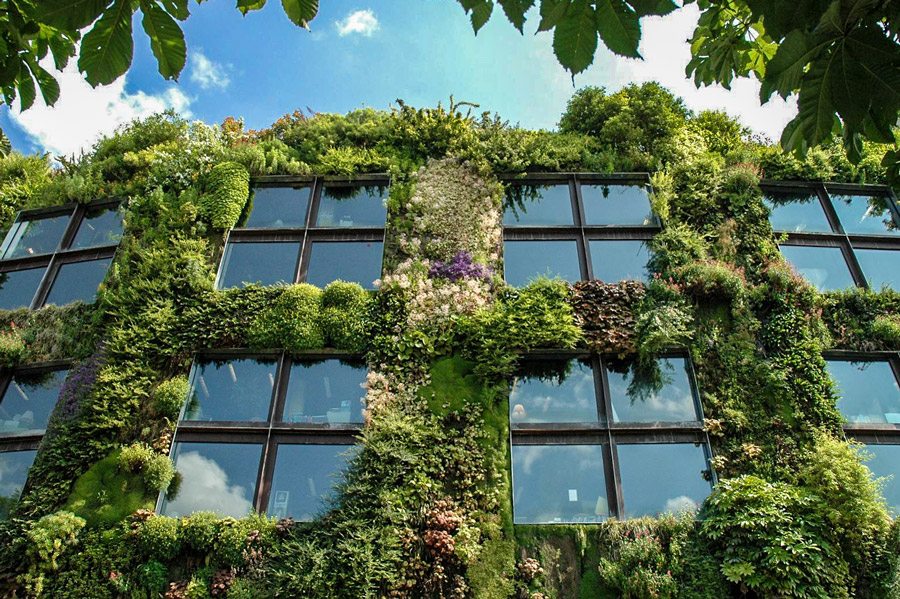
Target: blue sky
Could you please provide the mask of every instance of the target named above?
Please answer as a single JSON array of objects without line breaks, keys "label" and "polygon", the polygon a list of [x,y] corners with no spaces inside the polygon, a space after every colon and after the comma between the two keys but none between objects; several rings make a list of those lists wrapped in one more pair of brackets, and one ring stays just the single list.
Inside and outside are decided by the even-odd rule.
[{"label": "blue sky", "polygon": [[[40,106],[20,114],[3,109],[0,124],[20,151],[48,151],[68,154],[90,146],[100,134],[112,131],[119,123],[169,107],[212,124],[228,116],[243,117],[247,128],[261,128],[297,108],[340,113],[365,105],[385,110],[397,97],[414,106],[433,106],[453,98],[474,102],[514,123],[533,128],[553,129],[575,87],[552,54],[550,33],[534,34],[538,19],[533,9],[522,36],[508,23],[498,7],[489,23],[475,36],[459,4],[452,0],[324,1],[309,33],[290,24],[275,0],[262,10],[241,16],[230,0],[215,0],[191,6],[192,16],[183,24],[188,44],[188,64],[178,83],[164,81],[157,73],[155,62],[143,33],[137,35],[133,67],[126,77],[105,88],[91,89],[72,67],[60,75],[62,98],[54,108]],[[687,40],[698,17],[694,5],[664,18],[644,19],[643,61],[623,59],[599,48],[594,64],[575,79],[576,86],[601,85],[612,91],[632,81],[657,80],[685,98],[693,109],[722,107],[754,129],[775,138],[796,109],[778,100],[760,108],[756,82],[741,80],[730,93],[720,88],[696,89],[683,75],[689,55]]]}]

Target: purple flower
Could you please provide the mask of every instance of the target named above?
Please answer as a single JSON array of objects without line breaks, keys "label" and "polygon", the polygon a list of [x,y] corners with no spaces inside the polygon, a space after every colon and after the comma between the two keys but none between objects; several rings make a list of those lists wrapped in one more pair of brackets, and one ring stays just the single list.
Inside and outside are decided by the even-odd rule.
[{"label": "purple flower", "polygon": [[451,260],[449,263],[439,262],[434,262],[430,269],[429,276],[433,278],[443,278],[452,281],[456,281],[463,278],[476,278],[488,281],[491,279],[492,271],[488,266],[478,263],[473,262],[471,254],[464,251],[459,251]]}]

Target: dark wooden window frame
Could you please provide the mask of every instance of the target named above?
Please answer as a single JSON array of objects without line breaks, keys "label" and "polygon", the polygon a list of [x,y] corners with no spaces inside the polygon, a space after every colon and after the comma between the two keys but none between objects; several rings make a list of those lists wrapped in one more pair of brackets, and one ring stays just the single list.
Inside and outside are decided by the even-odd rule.
[{"label": "dark wooden window frame", "polygon": [[270,176],[256,177],[251,181],[251,188],[310,188],[310,194],[307,204],[304,226],[293,228],[236,227],[228,232],[216,278],[216,288],[221,290],[222,266],[225,252],[231,243],[292,242],[301,244],[291,283],[306,282],[312,245],[317,242],[338,242],[342,241],[361,242],[378,242],[384,244],[386,225],[381,227],[324,227],[315,225],[324,187],[344,187],[348,188],[378,186],[390,189],[391,177],[386,174],[359,175],[352,178],[325,176],[321,177]]},{"label": "dark wooden window frame", "polygon": [[[688,366],[688,375],[695,407],[700,420],[683,422],[609,422],[607,415],[611,413],[611,400],[606,362],[610,357],[584,352],[563,350],[526,353],[522,357],[523,362],[534,361],[584,359],[590,360],[594,381],[594,387],[598,410],[598,421],[589,423],[510,423],[510,445],[546,446],[555,445],[601,445],[603,449],[603,464],[611,518],[620,518],[627,513],[624,505],[617,446],[621,444],[682,444],[693,443],[702,447],[711,479],[711,484],[715,484],[716,476],[710,461],[712,457],[710,441],[704,426],[701,403],[692,362],[686,351],[678,347],[658,354],[659,358],[676,357],[685,359]],[[515,487],[515,473],[511,472],[511,494]]]},{"label": "dark wooden window frame", "polygon": [[760,184],[762,191],[809,193],[818,199],[832,230],[828,232],[801,232],[775,231],[776,235],[786,235],[786,240],[778,245],[814,247],[835,247],[840,249],[855,285],[862,288],[868,288],[864,273],[853,249],[874,249],[900,251],[900,235],[854,234],[845,232],[831,200],[830,193],[849,193],[872,196],[885,196],[888,200],[888,207],[895,223],[900,227],[900,212],[896,196],[890,187],[882,185],[864,185],[837,183],[763,180]]},{"label": "dark wooden window frame", "polygon": [[36,256],[23,257],[0,260],[0,273],[39,268],[46,269],[28,308],[36,309],[43,306],[55,281],[60,268],[64,264],[114,258],[118,249],[118,243],[79,249],[69,249],[88,211],[98,208],[119,206],[121,199],[103,199],[84,204],[73,204],[20,211],[13,222],[14,225],[25,220],[47,216],[69,214],[70,218],[59,244],[53,252]]},{"label": "dark wooden window frame", "polygon": [[[358,435],[364,426],[360,423],[302,423],[280,422],[284,408],[291,367],[294,362],[315,361],[333,359],[362,362],[361,356],[343,352],[326,350],[299,354],[291,356],[280,350],[260,351],[244,349],[227,349],[199,353],[195,356],[194,365],[201,361],[245,359],[263,359],[276,361],[275,386],[270,397],[267,421],[258,423],[227,421],[181,421],[187,406],[183,408],[170,450],[170,456],[174,453],[176,444],[182,442],[248,444],[260,444],[262,449],[253,498],[253,509],[262,513],[267,512],[272,479],[275,468],[278,444],[342,445],[352,446],[356,444]],[[163,507],[164,493],[160,493],[157,504],[157,511]],[[192,365],[191,385],[197,369]]]},{"label": "dark wooden window frame", "polygon": [[608,174],[586,173],[542,173],[522,176],[501,175],[500,179],[508,186],[559,185],[568,185],[574,224],[568,225],[503,225],[503,241],[555,241],[560,240],[575,241],[582,280],[592,280],[594,271],[590,249],[590,242],[596,240],[618,240],[650,241],[661,229],[661,220],[658,215],[654,215],[657,222],[651,225],[587,225],[582,194],[582,185],[625,185],[629,184],[646,186],[651,191],[649,173],[622,173]]}]

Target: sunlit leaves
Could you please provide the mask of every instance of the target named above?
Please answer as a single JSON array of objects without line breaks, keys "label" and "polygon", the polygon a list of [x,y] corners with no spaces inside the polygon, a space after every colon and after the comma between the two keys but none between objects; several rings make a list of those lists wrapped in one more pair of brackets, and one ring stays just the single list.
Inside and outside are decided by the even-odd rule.
[{"label": "sunlit leaves", "polygon": [[266,0],[237,0],[237,9],[244,15],[251,11],[261,10],[266,4]]},{"label": "sunlit leaves", "polygon": [[553,49],[560,63],[574,74],[584,71],[592,62],[598,41],[598,34],[595,19],[595,11],[593,5],[586,0],[574,0],[567,9],[566,13],[555,28],[553,42]]},{"label": "sunlit leaves", "polygon": [[601,38],[609,49],[619,55],[630,57],[639,57],[638,48],[641,33],[638,14],[629,6],[620,0],[596,0],[596,26]]},{"label": "sunlit leaves", "polygon": [[69,31],[77,31],[90,25],[102,14],[109,4],[109,0],[43,0],[37,3],[34,16],[37,21],[51,26]]},{"label": "sunlit leaves", "polygon": [[492,0],[458,0],[467,14],[469,14],[473,29],[476,34],[488,21],[492,14],[494,4]]},{"label": "sunlit leaves", "polygon": [[293,24],[303,28],[309,29],[308,23],[318,14],[318,0],[282,0],[282,6],[286,14]]},{"label": "sunlit leaves", "polygon": [[516,28],[522,34],[525,21],[525,13],[534,5],[534,0],[498,0],[508,19]]},{"label": "sunlit leaves", "polygon": [[143,13],[142,25],[144,30],[150,39],[152,51],[157,60],[159,73],[167,79],[176,79],[186,64],[186,47],[183,32],[174,19],[164,10],[151,0],[140,0],[140,7]]},{"label": "sunlit leaves", "polygon": [[78,65],[79,70],[83,72],[88,82],[93,86],[109,84],[125,73],[131,65],[133,52],[132,19],[134,8],[131,0],[116,0],[106,10],[90,31],[83,37]]}]

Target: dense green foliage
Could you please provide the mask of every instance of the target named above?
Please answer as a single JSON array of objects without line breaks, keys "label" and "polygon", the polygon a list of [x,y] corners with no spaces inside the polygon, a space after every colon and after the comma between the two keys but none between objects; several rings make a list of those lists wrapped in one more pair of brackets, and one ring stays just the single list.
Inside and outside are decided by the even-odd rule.
[{"label": "dense green foliage", "polygon": [[[563,117],[566,133],[531,132],[451,108],[354,111],[347,115],[289,115],[264,131],[246,131],[233,119],[217,129],[165,114],[132,124],[97,144],[93,153],[54,172],[16,154],[0,161],[0,172],[20,172],[0,181],[0,212],[7,223],[17,209],[117,195],[123,198],[127,232],[95,304],[0,313],[0,359],[7,366],[64,358],[76,359],[13,517],[0,525],[0,592],[32,598],[231,597],[542,599],[548,597],[680,599],[848,597],[897,599],[898,532],[857,447],[844,441],[822,350],[900,349],[900,295],[890,290],[820,294],[790,270],[778,251],[758,183],[761,177],[885,182],[873,145],[866,166],[853,166],[831,145],[798,159],[746,139],[739,126],[719,113],[690,114],[670,93],[651,83],[611,95],[594,88],[577,93]],[[687,347],[694,363],[719,486],[697,518],[666,516],[593,525],[513,526],[510,470],[508,382],[523,351],[577,348],[617,356],[637,374],[629,391],[644,393],[662,384],[655,357],[674,346]],[[177,519],[151,513],[159,489],[176,493],[180,479],[167,455],[188,390],[187,373],[194,352],[247,347],[303,357],[339,350],[366,357],[366,424],[328,509],[316,521],[302,524],[253,515],[237,520],[203,512]],[[238,221],[249,195],[246,175],[356,173],[390,171],[385,269],[378,292],[337,280],[322,290],[307,284],[215,290],[213,282],[227,227]],[[664,227],[653,241],[650,283],[540,280],[515,290],[502,282],[501,172],[609,170],[651,168],[654,208]]]}]

